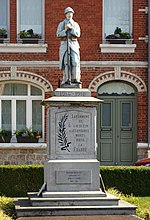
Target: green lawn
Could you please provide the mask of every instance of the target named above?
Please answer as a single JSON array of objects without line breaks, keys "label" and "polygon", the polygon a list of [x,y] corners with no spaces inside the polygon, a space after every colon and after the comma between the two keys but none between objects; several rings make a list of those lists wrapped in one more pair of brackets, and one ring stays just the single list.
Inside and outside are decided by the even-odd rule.
[{"label": "green lawn", "polygon": [[138,216],[147,220],[150,219],[150,197],[136,197],[137,199],[137,208],[138,206],[137,210],[137,214]]},{"label": "green lawn", "polygon": [[146,220],[150,220],[150,197],[136,197],[132,195],[125,195],[119,192],[115,189],[108,189],[108,192],[128,202],[137,206],[136,215]]}]

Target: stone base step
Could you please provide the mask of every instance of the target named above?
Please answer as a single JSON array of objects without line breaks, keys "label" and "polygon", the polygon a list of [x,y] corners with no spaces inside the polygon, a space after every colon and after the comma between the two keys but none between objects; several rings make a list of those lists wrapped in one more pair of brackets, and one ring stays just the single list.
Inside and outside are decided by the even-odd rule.
[{"label": "stone base step", "polygon": [[124,201],[120,200],[119,199],[118,205],[110,206],[35,206],[31,206],[31,204],[28,198],[21,198],[15,201],[15,206],[17,214],[17,217],[32,216],[66,216],[89,215],[135,215],[136,213],[136,207]]},{"label": "stone base step", "polygon": [[[74,192],[47,192],[47,191],[42,193],[42,197],[45,198],[63,198],[67,197],[65,198],[72,197],[70,198],[83,197],[106,197],[106,193],[103,192],[99,190],[100,191],[82,191],[78,192],[80,191]],[[31,192],[30,194],[32,194]]]},{"label": "stone base step", "polygon": [[[37,197],[37,193],[28,193],[29,198],[32,205],[33,206],[107,206],[118,205],[118,203],[119,199],[116,197],[112,195],[108,194],[104,197],[105,196],[100,197],[98,193],[97,197],[74,197],[73,198],[70,196],[62,198],[63,197],[57,198],[49,198]],[[96,194],[94,195],[96,196]]]}]

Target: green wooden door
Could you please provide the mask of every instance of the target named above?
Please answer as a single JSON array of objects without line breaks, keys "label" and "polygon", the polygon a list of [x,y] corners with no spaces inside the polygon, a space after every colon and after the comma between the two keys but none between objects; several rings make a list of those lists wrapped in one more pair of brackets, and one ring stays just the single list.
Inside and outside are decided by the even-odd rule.
[{"label": "green wooden door", "polygon": [[122,97],[113,97],[109,98],[107,97],[103,97],[104,102],[100,106],[98,121],[98,158],[102,165],[131,165],[136,159],[136,106],[135,97]]}]

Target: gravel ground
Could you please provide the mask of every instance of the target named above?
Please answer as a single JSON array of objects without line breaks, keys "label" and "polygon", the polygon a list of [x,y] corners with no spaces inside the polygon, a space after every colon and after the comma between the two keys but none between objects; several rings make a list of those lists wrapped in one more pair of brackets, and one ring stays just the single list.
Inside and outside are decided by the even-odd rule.
[{"label": "gravel ground", "polygon": [[98,216],[55,216],[39,217],[21,217],[16,220],[137,220],[141,219],[135,216],[121,215],[100,215]]}]

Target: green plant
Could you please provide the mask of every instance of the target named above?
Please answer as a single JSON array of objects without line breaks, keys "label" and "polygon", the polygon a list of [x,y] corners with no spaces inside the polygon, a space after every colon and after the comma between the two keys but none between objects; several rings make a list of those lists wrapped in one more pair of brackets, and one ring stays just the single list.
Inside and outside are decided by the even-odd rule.
[{"label": "green plant", "polygon": [[145,220],[149,220],[150,218],[150,197],[136,197],[131,194],[132,195],[127,195],[126,193],[126,195],[114,188],[110,188],[106,191],[111,194],[112,194],[117,197],[130,203],[135,204],[133,205],[137,206],[136,211],[136,215]]},{"label": "green plant", "polygon": [[117,27],[116,28],[114,32],[114,34],[120,34],[122,32],[121,28]]},{"label": "green plant", "polygon": [[113,34],[108,35],[106,38],[107,39],[131,39],[131,37],[130,33],[126,32],[122,32],[122,29],[120,27],[116,27],[116,28]]},{"label": "green plant", "polygon": [[3,211],[4,210],[0,210],[0,220],[12,220],[12,218],[6,215]]},{"label": "green plant", "polygon": [[0,210],[2,210],[7,216],[7,217],[9,216],[8,220],[9,219],[15,219],[16,215],[15,211],[15,207],[14,202],[12,198],[8,198],[4,196],[0,196]]},{"label": "green plant", "polygon": [[27,137],[39,139],[41,136],[41,132],[39,131],[32,131],[32,129],[30,128],[25,128],[21,130],[17,130],[13,133],[17,136],[16,137],[18,136]]},{"label": "green plant", "polygon": [[22,31],[20,31],[19,34],[20,38],[26,38],[28,36],[28,32],[24,30]]},{"label": "green plant", "polygon": [[120,35],[121,38],[126,39],[131,39],[131,35],[127,32],[121,32]]},{"label": "green plant", "polygon": [[3,28],[1,29],[0,30],[0,36],[4,36],[7,35],[7,30]]},{"label": "green plant", "polygon": [[19,32],[20,39],[21,38],[40,38],[42,37],[38,34],[34,33],[33,29],[28,29],[30,30],[23,30]]},{"label": "green plant", "polygon": [[4,129],[0,129],[0,138],[2,141],[3,142],[7,142],[8,139],[11,139],[11,134],[12,136],[11,131],[7,131]]},{"label": "green plant", "polygon": [[117,26],[114,32],[114,35],[117,35],[118,38],[125,39],[131,39],[131,37],[130,33],[126,32],[122,32],[122,29],[118,27]]}]

